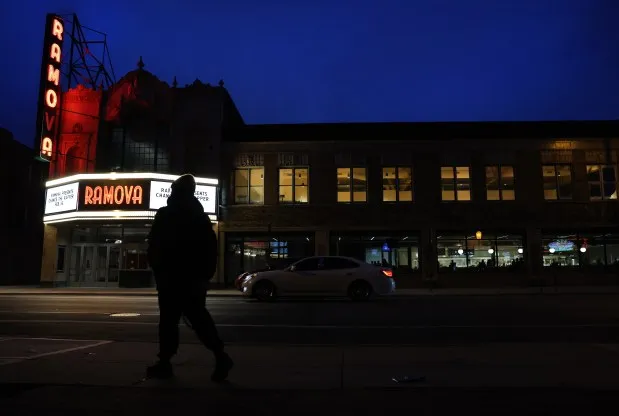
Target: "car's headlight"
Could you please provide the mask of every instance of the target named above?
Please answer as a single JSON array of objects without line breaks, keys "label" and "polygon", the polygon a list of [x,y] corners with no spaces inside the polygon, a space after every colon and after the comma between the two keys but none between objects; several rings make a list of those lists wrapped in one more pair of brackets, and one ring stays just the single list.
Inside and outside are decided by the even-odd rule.
[{"label": "car's headlight", "polygon": [[243,282],[246,282],[256,277],[256,274],[254,273],[252,274],[248,274],[243,280]]}]

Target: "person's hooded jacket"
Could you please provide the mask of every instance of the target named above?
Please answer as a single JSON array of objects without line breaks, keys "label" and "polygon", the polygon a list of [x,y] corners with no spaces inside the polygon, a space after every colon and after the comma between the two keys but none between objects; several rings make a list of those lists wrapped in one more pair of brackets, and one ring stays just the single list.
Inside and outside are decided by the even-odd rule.
[{"label": "person's hooded jacket", "polygon": [[167,206],[160,208],[157,212],[149,236],[148,261],[153,270],[158,289],[164,289],[170,287],[180,287],[199,282],[204,283],[211,279],[215,271],[217,262],[217,240],[208,215],[204,213],[203,207],[194,195],[196,186],[194,177],[190,175],[184,175],[175,180],[171,187],[171,194],[167,201]]}]

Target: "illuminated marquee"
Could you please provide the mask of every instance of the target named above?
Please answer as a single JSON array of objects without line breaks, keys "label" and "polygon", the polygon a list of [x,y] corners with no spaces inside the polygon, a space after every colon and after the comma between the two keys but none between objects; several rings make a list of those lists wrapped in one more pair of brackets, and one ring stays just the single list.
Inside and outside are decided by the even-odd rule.
[{"label": "illuminated marquee", "polygon": [[42,94],[38,122],[40,129],[39,143],[40,153],[40,158],[47,161],[51,161],[55,148],[58,123],[61,90],[60,81],[60,68],[62,60],[62,48],[64,40],[64,24],[63,19],[58,16],[52,14],[48,14],[45,32],[40,94]]},{"label": "illuminated marquee", "polygon": [[[83,220],[152,219],[156,211],[167,204],[167,199],[170,195],[172,182],[179,176],[155,173],[98,173],[94,174],[79,174],[51,180],[46,183],[46,202],[43,222],[48,223]],[[217,221],[217,179],[196,177],[196,190],[195,195],[212,221]]]}]

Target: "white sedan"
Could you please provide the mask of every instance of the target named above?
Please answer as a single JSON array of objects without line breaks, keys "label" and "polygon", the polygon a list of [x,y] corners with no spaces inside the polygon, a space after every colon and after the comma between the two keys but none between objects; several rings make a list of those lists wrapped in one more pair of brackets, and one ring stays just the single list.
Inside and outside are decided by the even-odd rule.
[{"label": "white sedan", "polygon": [[273,300],[279,296],[294,295],[342,295],[347,296],[354,300],[368,300],[374,295],[389,295],[395,291],[395,283],[391,269],[362,262],[353,258],[336,256],[317,256],[303,259],[282,270],[261,271],[247,275],[241,283],[241,291],[245,296],[255,298],[259,300]]}]

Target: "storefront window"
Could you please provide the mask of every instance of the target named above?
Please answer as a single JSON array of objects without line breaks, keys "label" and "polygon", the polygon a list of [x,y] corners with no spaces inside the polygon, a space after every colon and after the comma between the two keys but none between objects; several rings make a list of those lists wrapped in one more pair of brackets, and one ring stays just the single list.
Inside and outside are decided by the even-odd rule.
[{"label": "storefront window", "polygon": [[282,268],[300,259],[314,254],[314,243],[313,234],[307,233],[285,233],[275,234],[271,236],[246,234],[226,233],[225,274],[224,278],[226,283],[231,283],[237,276],[243,272],[263,269],[270,265],[278,268]]},{"label": "storefront window", "polygon": [[416,233],[392,233],[386,234],[369,232],[347,233],[339,233],[335,232],[331,234],[330,254],[355,258],[369,264],[384,265],[388,265],[401,271],[413,271],[418,270],[420,265],[419,252],[419,241]]},{"label": "storefront window", "polygon": [[[72,229],[71,247],[68,253],[68,283],[87,286],[114,285],[123,284],[132,287],[145,287],[151,285],[150,279],[151,273],[149,269],[147,254],[147,237],[150,230],[149,225],[127,227],[121,224],[111,224],[111,225],[87,227],[77,226]],[[136,272],[142,276],[135,280]]]},{"label": "storefront window", "polygon": [[544,266],[567,267],[602,268],[619,266],[619,234],[602,232],[575,233],[556,233],[543,235],[543,262]]},{"label": "storefront window", "polygon": [[524,267],[524,259],[523,236],[499,233],[492,234],[482,233],[480,239],[474,234],[442,233],[437,236],[437,248],[439,268],[441,272],[457,271],[459,269],[474,269],[482,271],[489,269],[497,270],[516,270]]},{"label": "storefront window", "polygon": [[544,235],[542,240],[543,248],[543,266],[561,266],[574,267],[580,265],[579,246],[577,234],[555,234],[553,235]]}]

